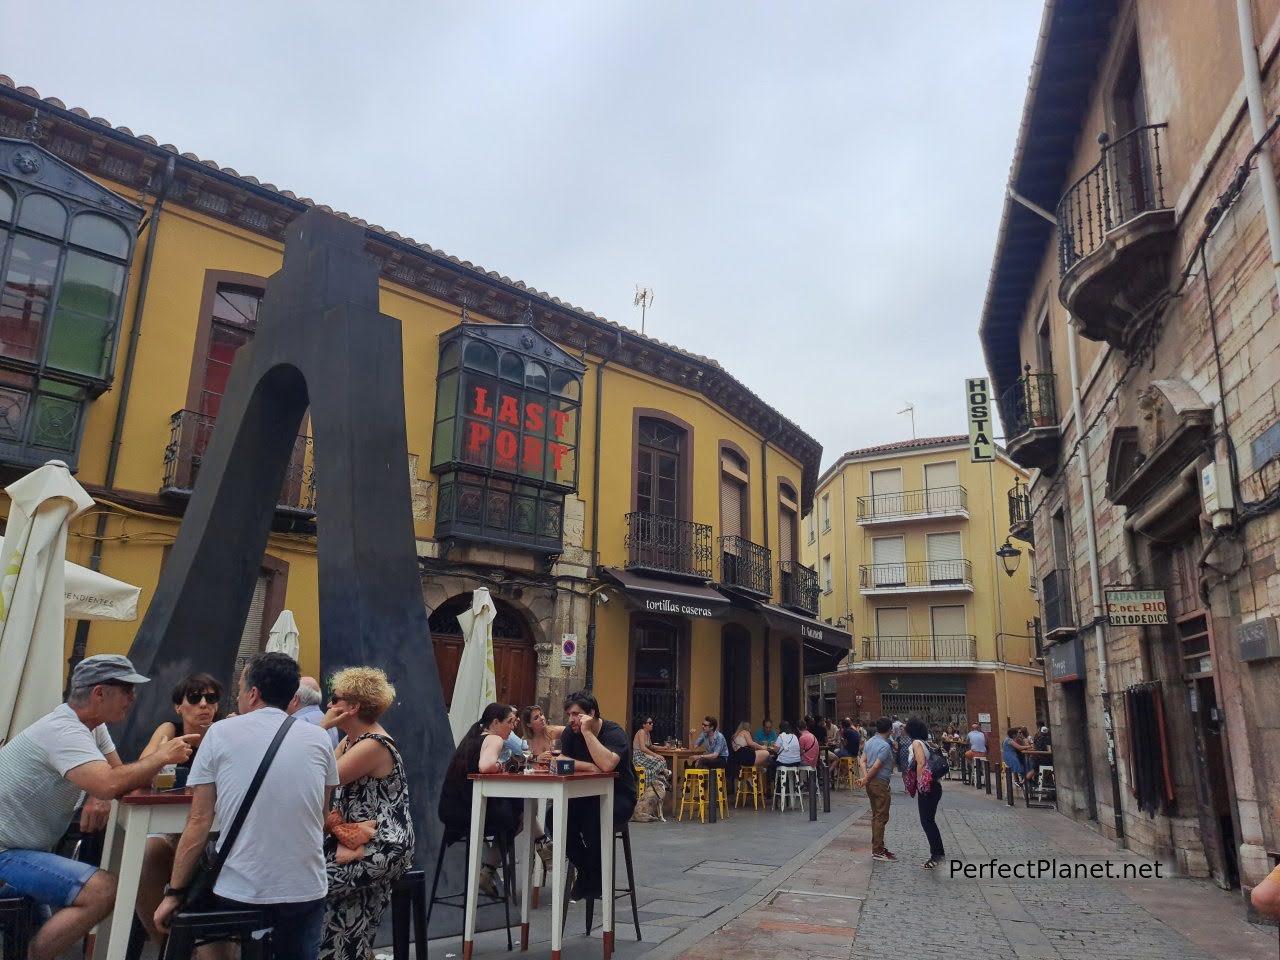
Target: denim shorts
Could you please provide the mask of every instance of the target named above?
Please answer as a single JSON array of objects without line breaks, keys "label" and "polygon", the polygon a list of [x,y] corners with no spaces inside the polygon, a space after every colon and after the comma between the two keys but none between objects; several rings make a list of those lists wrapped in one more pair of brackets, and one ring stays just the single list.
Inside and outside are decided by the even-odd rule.
[{"label": "denim shorts", "polygon": [[0,850],[0,896],[24,895],[41,904],[59,908],[73,905],[86,882],[99,869],[94,866],[59,856],[48,852],[18,849]]}]

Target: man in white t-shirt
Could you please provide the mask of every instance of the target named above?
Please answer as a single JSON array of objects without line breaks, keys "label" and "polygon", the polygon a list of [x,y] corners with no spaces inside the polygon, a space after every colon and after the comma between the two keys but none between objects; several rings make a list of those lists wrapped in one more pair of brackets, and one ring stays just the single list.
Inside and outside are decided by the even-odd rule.
[{"label": "man in white t-shirt", "polygon": [[113,908],[116,884],[114,876],[91,865],[61,857],[51,852],[67,829],[78,802],[88,792],[90,799],[80,822],[87,827],[109,807],[110,800],[150,783],[164,765],[186,761],[200,736],[190,735],[163,742],[155,753],[133,764],[122,765],[105,723],[123,721],[134,701],[134,684],[148,682],[123,655],[99,655],[83,659],[72,673],[69,700],[22,731],[0,750],[0,896],[24,895],[43,905],[59,908],[32,939],[29,949],[30,960],[51,960],[79,941]]},{"label": "man in white t-shirt", "polygon": [[[251,907],[265,911],[272,925],[272,953],[275,960],[316,960],[322,931],[327,883],[322,830],[331,792],[339,782],[333,749],[325,729],[303,722],[294,724],[286,733],[214,886],[214,894],[227,909]],[[166,933],[208,837],[215,814],[225,837],[272,740],[287,718],[286,711],[300,684],[299,665],[283,653],[266,653],[253,658],[241,674],[238,704],[240,715],[219,722],[209,729],[193,763],[187,783],[194,788],[192,809],[177,850],[169,886],[155,914],[156,927]]]}]

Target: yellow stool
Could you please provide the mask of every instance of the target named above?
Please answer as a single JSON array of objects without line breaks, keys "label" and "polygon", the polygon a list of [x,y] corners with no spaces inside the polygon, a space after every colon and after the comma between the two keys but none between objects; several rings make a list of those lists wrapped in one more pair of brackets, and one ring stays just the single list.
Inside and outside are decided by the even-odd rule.
[{"label": "yellow stool", "polygon": [[729,802],[726,783],[726,772],[724,768],[715,769],[716,776],[718,807],[719,818],[728,820],[729,816]]},{"label": "yellow stool", "polygon": [[702,822],[706,823],[707,801],[707,782],[709,770],[705,769],[686,767],[683,776],[681,797],[677,820],[682,821],[685,810],[689,808],[692,820],[695,814],[700,816]]},{"label": "yellow stool", "polygon": [[647,780],[645,769],[638,765],[634,765],[634,769],[636,773],[638,782],[637,787],[637,797],[642,797],[645,792]]},{"label": "yellow stool", "polygon": [[857,777],[856,766],[856,759],[852,757],[838,757],[834,769],[833,785],[838,789],[842,785],[847,786],[851,793],[854,789]]},{"label": "yellow stool", "polygon": [[749,798],[753,804],[753,808],[758,810],[760,805],[764,800],[762,786],[762,779],[759,768],[753,767],[743,767],[739,768],[735,800],[735,807],[742,807],[745,799]]}]

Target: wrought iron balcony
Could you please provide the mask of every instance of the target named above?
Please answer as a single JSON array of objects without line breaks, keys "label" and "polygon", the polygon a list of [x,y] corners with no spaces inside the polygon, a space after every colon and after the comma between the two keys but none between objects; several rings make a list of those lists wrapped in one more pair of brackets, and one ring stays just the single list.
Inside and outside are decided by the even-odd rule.
[{"label": "wrought iron balcony", "polygon": [[957,485],[929,489],[871,495],[857,498],[857,522],[861,525],[868,525],[938,517],[968,516],[967,491],[963,486]]},{"label": "wrought iron balcony", "polygon": [[772,573],[771,550],[738,536],[720,537],[721,551],[721,584],[765,598],[772,598]]},{"label": "wrought iron balcony", "polygon": [[1007,453],[1016,463],[1029,468],[1052,469],[1056,464],[1059,451],[1058,414],[1056,406],[1056,376],[1052,373],[1032,373],[1028,364],[1022,376],[1005,391],[1000,400],[1001,415],[1005,429]]},{"label": "wrought iron balcony", "polygon": [[899,661],[972,662],[977,660],[976,639],[974,635],[913,635],[909,636],[889,636],[863,637],[862,660],[867,661]]},{"label": "wrought iron balcony", "polygon": [[627,568],[643,570],[710,581],[713,576],[714,539],[711,526],[647,512],[633,512],[626,515],[627,528],[626,543],[628,551]]},{"label": "wrought iron balcony", "polygon": [[1078,318],[1084,336],[1128,349],[1145,326],[1133,321],[1169,284],[1170,257],[1175,239],[1176,216],[1164,193],[1161,137],[1168,124],[1153,124],[1135,128],[1112,143],[1106,133],[1099,136],[1100,159],[1064,193],[1056,210],[1060,268],[1059,300]]},{"label": "wrought iron balcony", "polygon": [[1016,480],[1014,486],[1008,492],[1009,531],[1011,535],[1028,543],[1034,543],[1033,539],[1031,501],[1029,489],[1021,480]]},{"label": "wrought iron balcony", "polygon": [[960,590],[972,591],[971,563],[966,559],[950,560],[933,560],[864,565],[860,566],[860,593],[920,592]]},{"label": "wrought iron balcony", "polygon": [[1043,604],[1044,614],[1043,620],[1045,636],[1052,637],[1055,633],[1075,631],[1076,625],[1072,606],[1068,571],[1058,569],[1051,571],[1042,581],[1041,599]]},{"label": "wrought iron balcony", "polygon": [[816,617],[819,607],[819,578],[816,571],[795,561],[779,561],[781,605]]},{"label": "wrought iron balcony", "polygon": [[[189,410],[180,410],[171,415],[171,439],[165,450],[163,478],[160,494],[189,496],[193,490],[214,430],[215,418]],[[316,488],[312,437],[301,435],[296,439],[277,506],[277,511],[311,517],[315,516]]]}]

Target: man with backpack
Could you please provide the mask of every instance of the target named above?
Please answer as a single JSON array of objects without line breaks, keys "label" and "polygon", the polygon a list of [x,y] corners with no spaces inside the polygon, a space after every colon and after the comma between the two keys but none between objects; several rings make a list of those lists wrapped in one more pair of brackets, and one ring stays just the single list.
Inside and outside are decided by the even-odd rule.
[{"label": "man with backpack", "polygon": [[881,717],[876,722],[876,735],[869,739],[865,748],[866,776],[856,782],[859,787],[865,787],[872,811],[872,854],[874,860],[885,862],[896,862],[898,858],[884,847],[884,834],[889,818],[891,795],[890,780],[896,754],[889,738],[893,722],[887,717]]}]

